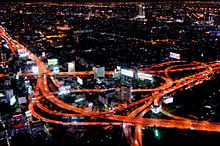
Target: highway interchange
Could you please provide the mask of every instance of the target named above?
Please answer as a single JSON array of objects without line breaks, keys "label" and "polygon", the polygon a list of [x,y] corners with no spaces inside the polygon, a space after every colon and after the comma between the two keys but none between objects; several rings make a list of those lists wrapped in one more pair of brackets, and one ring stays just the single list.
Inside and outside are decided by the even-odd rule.
[{"label": "highway interchange", "polygon": [[[33,116],[46,122],[65,125],[104,125],[102,126],[111,125],[121,125],[126,136],[131,145],[138,145],[142,146],[142,127],[148,126],[151,127],[159,127],[183,129],[198,130],[203,131],[220,132],[220,123],[214,123],[181,117],[172,114],[162,109],[161,113],[173,119],[162,119],[142,118],[145,114],[151,111],[151,105],[160,105],[163,97],[172,93],[182,88],[191,88],[196,85],[203,83],[206,80],[210,80],[212,75],[219,72],[220,67],[220,63],[216,62],[216,61],[204,63],[196,62],[187,63],[186,61],[171,61],[162,63],[146,68],[139,69],[142,73],[148,73],[161,78],[164,80],[163,84],[159,87],[151,89],[132,89],[133,95],[137,92],[147,93],[152,91],[151,95],[147,94],[140,100],[132,102],[129,104],[122,104],[113,109],[113,110],[101,112],[95,112],[88,108],[81,108],[66,103],[55,96],[58,92],[51,92],[48,86],[47,79],[50,78],[55,86],[60,87],[61,86],[54,76],[54,74],[49,70],[44,62],[21,44],[9,36],[3,27],[0,26],[0,34],[7,44],[14,55],[20,49],[24,49],[28,52],[31,59],[36,61],[39,70],[39,74],[27,73],[21,73],[20,76],[37,76],[37,84],[35,90],[35,94],[29,104],[29,109]],[[56,117],[96,117],[102,119],[106,119],[102,122],[93,121],[77,122],[65,122]],[[175,72],[187,71],[197,71],[193,74],[173,80],[170,73]],[[60,75],[70,76],[91,75],[95,72],[91,71],[82,71],[80,72],[59,72]],[[42,99],[46,99],[50,102],[63,109],[65,112],[61,112],[48,108],[42,104]],[[103,92],[107,89],[72,89],[71,92]],[[118,111],[121,111],[125,109],[131,109],[132,106],[132,111],[127,111],[126,116],[114,114]],[[55,117],[53,118],[45,117],[43,112]],[[131,126],[135,126],[134,135],[132,134]],[[105,74],[112,74],[114,71],[106,71]],[[0,74],[0,77],[7,77],[8,75],[4,74]],[[120,89],[116,89],[116,91],[120,91]],[[65,111],[71,111],[68,113]],[[41,112],[37,111],[41,110]]]}]

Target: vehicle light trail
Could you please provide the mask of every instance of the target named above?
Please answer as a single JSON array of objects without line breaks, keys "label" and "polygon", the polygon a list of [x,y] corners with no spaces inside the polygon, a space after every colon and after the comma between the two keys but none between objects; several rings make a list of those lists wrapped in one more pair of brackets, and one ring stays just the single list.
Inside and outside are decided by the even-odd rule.
[{"label": "vehicle light trail", "polygon": [[[220,63],[214,62],[203,63],[197,62],[192,62],[192,64],[186,64],[186,61],[171,61],[162,63],[146,68],[141,69],[141,72],[145,72],[154,73],[151,75],[159,77],[165,81],[161,86],[153,89],[132,89],[132,93],[141,92],[152,92],[152,96],[145,96],[144,98],[126,105],[121,104],[113,110],[104,112],[96,112],[86,108],[80,108],[66,103],[56,97],[57,92],[51,92],[48,87],[47,77],[50,77],[54,85],[58,87],[62,87],[47,67],[44,62],[21,44],[9,36],[2,26],[0,26],[0,35],[6,42],[13,54],[16,54],[17,50],[23,49],[27,51],[32,60],[36,61],[39,70],[39,74],[25,73],[18,74],[21,76],[35,76],[37,79],[37,83],[34,97],[28,107],[31,111],[33,116],[46,122],[65,125],[121,125],[126,135],[131,142],[131,145],[138,145],[142,146],[142,131],[141,129],[143,126],[172,128],[196,130],[220,132],[220,123],[214,123],[203,121],[193,120],[171,114],[166,111],[162,110],[162,113],[172,118],[172,120],[164,119],[160,119],[142,118],[146,113],[150,111],[150,107],[152,104],[157,105],[161,104],[161,98],[166,95],[170,94],[177,90],[187,86],[190,87],[200,84],[205,80],[209,80],[211,75],[215,73],[219,73],[220,67]],[[64,122],[60,120],[56,120],[45,117],[36,111],[35,108],[36,108],[52,116],[69,117],[91,117],[95,116],[102,119],[105,119],[105,122],[98,122],[94,121],[86,122]],[[169,72],[174,72],[185,71],[197,70],[200,71],[191,75],[174,80],[170,77]],[[61,72],[58,75],[65,76],[82,76],[93,75],[94,71],[82,71],[73,73]],[[65,112],[49,109],[41,103],[41,98],[44,98],[62,109],[65,109]],[[107,89],[72,89],[71,92],[103,92]],[[124,116],[115,114],[116,111],[121,111],[130,107],[133,108],[127,116]],[[131,135],[131,126],[135,126],[134,139]],[[112,74],[114,71],[106,71],[105,74]],[[7,77],[8,75],[4,74],[0,74],[0,77]],[[66,111],[74,112],[77,114],[66,113]],[[115,91],[120,92],[119,87]],[[38,96],[40,92],[43,95]],[[164,77],[160,74],[166,75]]]}]

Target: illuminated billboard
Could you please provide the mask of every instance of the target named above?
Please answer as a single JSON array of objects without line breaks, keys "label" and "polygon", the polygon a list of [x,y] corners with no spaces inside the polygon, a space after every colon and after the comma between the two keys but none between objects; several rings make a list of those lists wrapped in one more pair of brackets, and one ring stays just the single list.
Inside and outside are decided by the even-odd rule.
[{"label": "illuminated billboard", "polygon": [[137,74],[138,78],[143,79],[153,80],[152,75],[148,74],[146,74],[138,72]]},{"label": "illuminated billboard", "polygon": [[117,66],[116,70],[117,68],[117,71],[119,71],[121,70],[121,66]]},{"label": "illuminated billboard", "polygon": [[55,74],[59,74],[59,68],[60,67],[56,66],[53,68],[53,73]]},{"label": "illuminated billboard", "polygon": [[26,117],[31,117],[31,115],[32,115],[30,110],[29,110],[25,112]]},{"label": "illuminated billboard", "polygon": [[121,69],[121,74],[126,76],[133,77],[134,77],[134,75],[133,71],[128,70],[124,69]]},{"label": "illuminated billboard", "polygon": [[27,52],[27,50],[23,48],[21,49],[19,49],[17,50],[20,57],[25,57],[29,56],[29,52]]},{"label": "illuminated billboard", "polygon": [[151,111],[155,114],[159,114],[157,113],[161,112],[162,108],[162,106],[160,105],[151,105]]},{"label": "illuminated billboard", "polygon": [[170,52],[170,58],[179,59],[180,59],[180,54],[172,52]]},{"label": "illuminated billboard", "polygon": [[42,57],[45,57],[45,52],[42,52]]},{"label": "illuminated billboard", "polygon": [[83,80],[81,78],[77,77],[77,82],[81,85],[83,85]]},{"label": "illuminated billboard", "polygon": [[75,62],[69,62],[68,65],[68,72],[75,72]]},{"label": "illuminated billboard", "polygon": [[48,65],[57,65],[58,63],[58,59],[48,59]]},{"label": "illuminated billboard", "polygon": [[27,52],[26,49],[22,48],[24,49],[19,49],[17,50],[19,54],[26,53]]},{"label": "illuminated billboard", "polygon": [[7,44],[3,44],[4,47],[8,49],[9,49],[9,46]]},{"label": "illuminated billboard", "polygon": [[60,95],[69,94],[71,91],[71,87],[69,86],[63,86],[65,87],[60,87],[58,91],[59,91],[58,95]]},{"label": "illuminated billboard", "polygon": [[37,66],[33,66],[32,68],[32,72],[36,74],[39,72],[39,68]]},{"label": "illuminated billboard", "polygon": [[166,104],[173,103],[173,97],[169,96],[170,97],[163,97],[164,100],[162,101]]},{"label": "illuminated billboard", "polygon": [[13,96],[10,100],[10,104],[11,106],[15,104],[16,100],[15,96]]}]

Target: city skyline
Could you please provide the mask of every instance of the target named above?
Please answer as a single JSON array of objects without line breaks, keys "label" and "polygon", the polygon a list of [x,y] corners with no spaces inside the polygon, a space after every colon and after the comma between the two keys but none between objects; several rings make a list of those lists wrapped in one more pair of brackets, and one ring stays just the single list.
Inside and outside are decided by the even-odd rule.
[{"label": "city skyline", "polygon": [[87,2],[83,3],[75,2],[37,2],[30,3],[22,2],[2,3],[0,9],[0,145],[6,146],[27,145],[57,146],[68,145],[129,145],[133,146],[156,145],[169,145],[216,144],[220,135],[220,108],[219,104],[220,86],[219,82],[220,78],[220,2],[188,2],[179,2]]}]

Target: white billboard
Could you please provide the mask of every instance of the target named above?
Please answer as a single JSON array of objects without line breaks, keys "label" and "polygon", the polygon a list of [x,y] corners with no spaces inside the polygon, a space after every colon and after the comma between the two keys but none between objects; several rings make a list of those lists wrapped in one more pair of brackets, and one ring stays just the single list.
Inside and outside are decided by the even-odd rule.
[{"label": "white billboard", "polygon": [[68,64],[68,72],[75,72],[75,62],[71,62],[69,63]]},{"label": "white billboard", "polygon": [[30,55],[28,54],[30,53],[27,52],[19,54],[19,57],[26,57]]},{"label": "white billboard", "polygon": [[87,97],[83,94],[84,95],[76,95],[75,103],[76,102],[80,102],[85,100],[86,98]]},{"label": "white billboard", "polygon": [[15,96],[13,96],[10,100],[10,104],[11,106],[15,104],[16,100]]},{"label": "white billboard", "polygon": [[133,71],[128,70],[124,69],[121,69],[121,74],[126,76],[133,77],[134,77],[134,75]]},{"label": "white billboard", "polygon": [[3,44],[4,47],[8,49],[9,47],[7,44]]},{"label": "white billboard", "polygon": [[83,80],[81,78],[77,77],[77,82],[81,85],[83,85]]},{"label": "white billboard", "polygon": [[53,68],[53,73],[55,74],[59,74],[59,68],[60,67],[56,66],[54,67]]},{"label": "white billboard", "polygon": [[117,66],[116,70],[117,68],[117,70],[121,70],[121,66]]},{"label": "white billboard", "polygon": [[137,74],[138,78],[143,79],[153,80],[152,75],[150,74],[146,74],[139,72]]},{"label": "white billboard", "polygon": [[170,97],[164,97],[163,103],[164,102],[166,104],[173,103],[173,97],[169,96]]},{"label": "white billboard", "polygon": [[45,52],[42,52],[42,57],[45,57],[46,53],[45,55]]},{"label": "white billboard", "polygon": [[48,65],[57,65],[58,63],[58,59],[48,59]]},{"label": "white billboard", "polygon": [[27,65],[35,64],[36,63],[33,59],[32,61],[27,61]]},{"label": "white billboard", "polygon": [[21,49],[19,49],[17,50],[19,54],[22,54],[27,52],[27,50],[23,48]]},{"label": "white billboard", "polygon": [[26,117],[30,117],[32,115],[30,110],[29,110],[25,112]]},{"label": "white billboard", "polygon": [[180,59],[180,54],[172,52],[170,52],[170,58],[179,59]]},{"label": "white billboard", "polygon": [[31,94],[32,92],[32,86],[30,84],[27,89],[28,89],[28,93]]},{"label": "white billboard", "polygon": [[39,68],[37,66],[33,66],[32,68],[32,72],[36,74],[39,72]]},{"label": "white billboard", "polygon": [[159,114],[157,113],[161,112],[162,108],[162,106],[160,105],[151,105],[151,111],[155,114]]}]

